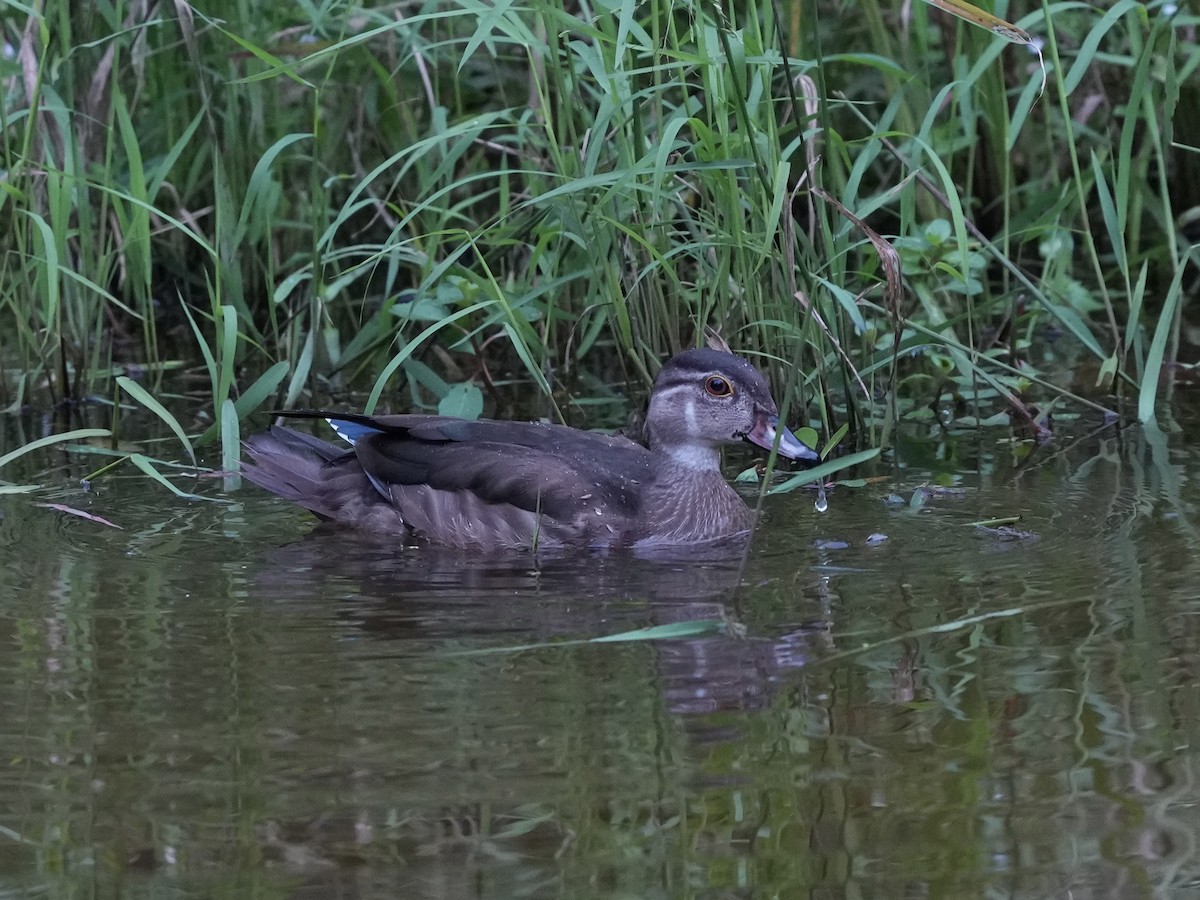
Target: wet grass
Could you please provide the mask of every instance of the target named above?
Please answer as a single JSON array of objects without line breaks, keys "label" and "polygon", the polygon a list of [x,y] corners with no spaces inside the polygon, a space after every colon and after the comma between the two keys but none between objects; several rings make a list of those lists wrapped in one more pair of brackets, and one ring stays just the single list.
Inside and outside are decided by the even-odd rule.
[{"label": "wet grass", "polygon": [[[85,5],[49,0],[38,13],[11,4],[1,13],[0,400],[9,412],[96,400],[115,436],[123,404],[163,419],[185,450],[214,443],[232,469],[244,418],[261,409],[366,397],[365,407],[500,413],[511,391],[541,394],[546,415],[577,421],[617,383],[647,384],[662,357],[716,333],[770,371],[778,392],[830,435],[848,424],[847,447],[886,444],[896,419],[1042,426],[1045,411],[1073,401],[1111,407],[1124,392],[1149,421],[1186,350],[1186,298],[1196,290],[1200,179],[1197,17],[1172,5],[1120,2],[1106,9],[1051,3],[994,10],[1034,38],[1043,55],[927,6],[744,3],[722,9],[705,2],[577,5],[551,0],[483,6],[465,2],[270,7],[233,2],[205,12],[188,6]],[[190,398],[193,417],[158,402],[167,372],[197,367],[207,388]]]}]

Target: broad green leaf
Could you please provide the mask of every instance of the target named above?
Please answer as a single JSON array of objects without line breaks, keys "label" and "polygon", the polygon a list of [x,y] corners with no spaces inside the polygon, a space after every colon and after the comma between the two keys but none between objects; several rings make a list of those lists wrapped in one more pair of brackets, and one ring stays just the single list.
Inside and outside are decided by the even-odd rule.
[{"label": "broad green leaf", "polygon": [[474,420],[478,418],[482,412],[483,406],[483,394],[477,386],[469,382],[465,382],[452,385],[447,393],[440,401],[438,405],[438,414]]}]

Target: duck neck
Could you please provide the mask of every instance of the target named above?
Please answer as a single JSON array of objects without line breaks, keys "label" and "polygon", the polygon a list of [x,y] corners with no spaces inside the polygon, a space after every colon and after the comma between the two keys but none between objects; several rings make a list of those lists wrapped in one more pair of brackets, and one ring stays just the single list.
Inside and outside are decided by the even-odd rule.
[{"label": "duck neck", "polygon": [[667,459],[675,467],[693,473],[720,472],[720,453],[716,444],[700,439],[695,435],[699,429],[694,403],[688,399],[677,416],[673,416],[668,408],[669,395],[677,393],[677,389],[658,393],[652,398],[647,416],[645,433],[649,448]]},{"label": "duck neck", "polygon": [[720,472],[720,452],[716,446],[698,443],[676,444],[657,444],[651,439],[651,449],[662,454],[669,460],[672,465],[691,473]]}]

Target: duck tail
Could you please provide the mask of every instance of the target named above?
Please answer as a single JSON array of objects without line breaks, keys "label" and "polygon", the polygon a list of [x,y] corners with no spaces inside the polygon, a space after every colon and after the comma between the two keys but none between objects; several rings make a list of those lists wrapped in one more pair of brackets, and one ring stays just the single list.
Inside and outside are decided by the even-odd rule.
[{"label": "duck tail", "polygon": [[246,456],[242,462],[242,474],[251,482],[283,498],[298,504],[325,518],[338,518],[338,510],[330,502],[329,492],[325,489],[338,462],[354,453],[310,435],[280,426],[273,426],[269,431],[248,437],[242,444]]},{"label": "duck tail", "polygon": [[245,453],[241,472],[249,481],[326,519],[344,523],[365,531],[386,535],[408,537],[409,529],[399,512],[370,479],[363,469],[354,450],[346,450],[310,435],[275,425],[267,432],[251,436],[242,443]]}]

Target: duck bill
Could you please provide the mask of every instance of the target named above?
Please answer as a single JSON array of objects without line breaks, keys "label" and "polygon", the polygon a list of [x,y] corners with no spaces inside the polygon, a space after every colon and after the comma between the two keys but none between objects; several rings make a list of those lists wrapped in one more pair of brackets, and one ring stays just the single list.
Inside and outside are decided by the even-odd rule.
[{"label": "duck bill", "polygon": [[768,450],[773,448],[778,439],[777,453],[789,459],[815,461],[819,460],[819,454],[800,441],[787,427],[780,424],[776,415],[760,413],[752,430],[745,435],[747,439],[758,446]]}]

